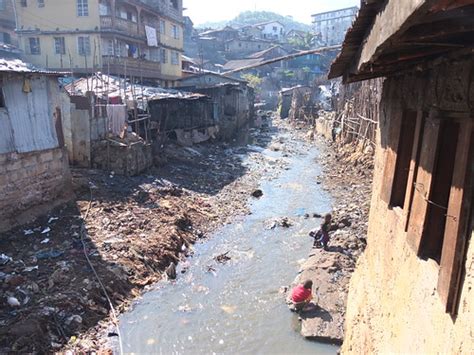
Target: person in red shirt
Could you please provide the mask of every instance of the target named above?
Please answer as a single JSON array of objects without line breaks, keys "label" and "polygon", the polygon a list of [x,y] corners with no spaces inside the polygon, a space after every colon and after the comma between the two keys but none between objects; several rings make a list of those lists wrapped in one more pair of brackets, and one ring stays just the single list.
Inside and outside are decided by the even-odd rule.
[{"label": "person in red shirt", "polygon": [[304,309],[304,308],[313,298],[312,290],[313,282],[310,280],[306,280],[305,282],[293,288],[291,295],[291,300],[294,307],[296,311],[300,311]]}]

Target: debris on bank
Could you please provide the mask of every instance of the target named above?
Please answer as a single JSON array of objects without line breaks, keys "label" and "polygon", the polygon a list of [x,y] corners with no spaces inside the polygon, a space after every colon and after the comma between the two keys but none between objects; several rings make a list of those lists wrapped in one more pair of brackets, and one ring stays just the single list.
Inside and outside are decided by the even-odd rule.
[{"label": "debris on bank", "polygon": [[272,160],[257,151],[271,143],[271,133],[260,133],[256,131],[251,134],[259,148],[248,145],[234,147],[228,144],[208,144],[187,148],[175,146],[172,154],[167,154],[167,163],[158,169],[151,169],[144,175],[129,177],[97,170],[73,169],[73,184],[77,198],[73,202],[55,209],[49,215],[41,217],[32,223],[2,234],[0,240],[0,286],[3,296],[0,302],[0,353],[17,352],[32,352],[47,353],[69,349],[73,351],[91,351],[107,348],[106,335],[110,325],[110,307],[99,282],[93,273],[86,259],[87,255],[98,274],[116,311],[121,312],[146,288],[166,276],[171,279],[177,277],[175,265],[193,252],[192,244],[237,216],[248,213],[247,202],[250,195],[256,188],[263,173],[271,175],[282,169],[284,162]]}]

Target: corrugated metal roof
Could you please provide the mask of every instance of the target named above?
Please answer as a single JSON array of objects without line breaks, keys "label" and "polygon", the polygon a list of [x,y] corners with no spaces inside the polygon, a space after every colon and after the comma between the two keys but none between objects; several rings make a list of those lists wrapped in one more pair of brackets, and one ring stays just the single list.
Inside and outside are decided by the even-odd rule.
[{"label": "corrugated metal roof", "polygon": [[371,28],[376,16],[385,0],[362,0],[360,9],[355,21],[347,32],[340,53],[332,64],[328,77],[330,79],[336,78],[342,76],[347,68],[350,66],[354,59],[354,58],[363,42],[369,28]]},{"label": "corrugated metal roof", "polygon": [[131,100],[134,98],[140,103],[141,99],[145,100],[174,99],[193,99],[204,95],[163,88],[128,83],[128,81],[124,82],[124,79],[99,73],[90,77],[78,79],[72,83],[65,86],[65,89],[71,94],[80,95],[84,95],[89,91],[94,92],[97,96],[102,98],[113,97],[121,97],[125,100]]},{"label": "corrugated metal roof", "polygon": [[5,73],[24,73],[39,74],[55,76],[60,76],[67,75],[66,71],[64,73],[45,70],[42,70],[34,67],[33,65],[26,63],[19,59],[10,59],[0,58],[0,72]]}]

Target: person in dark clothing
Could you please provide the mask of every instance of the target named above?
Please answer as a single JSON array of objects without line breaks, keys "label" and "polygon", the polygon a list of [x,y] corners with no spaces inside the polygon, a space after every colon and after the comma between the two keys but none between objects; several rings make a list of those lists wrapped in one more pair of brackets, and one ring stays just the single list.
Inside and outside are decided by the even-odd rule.
[{"label": "person in dark clothing", "polygon": [[310,232],[310,236],[314,238],[314,241],[313,248],[321,248],[321,247],[325,250],[327,250],[327,246],[330,239],[329,237],[329,233],[331,226],[332,217],[331,214],[326,214],[324,217],[324,221],[321,225],[319,230],[315,233],[314,231]]}]

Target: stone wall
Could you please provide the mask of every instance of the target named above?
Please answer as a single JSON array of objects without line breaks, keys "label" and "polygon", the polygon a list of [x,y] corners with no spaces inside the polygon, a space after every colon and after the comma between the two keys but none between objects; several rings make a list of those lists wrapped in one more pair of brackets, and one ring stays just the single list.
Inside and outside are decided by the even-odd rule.
[{"label": "stone wall", "polygon": [[368,247],[359,262],[351,281],[346,317],[346,337],[342,349],[342,353],[443,353],[448,354],[471,353],[474,348],[473,328],[474,320],[474,247],[471,229],[466,236],[467,246],[457,314],[453,316],[447,312],[437,289],[440,266],[432,259],[421,259],[407,241],[408,237],[406,230],[407,215],[404,210],[390,207],[383,197],[387,182],[385,175],[387,163],[396,150],[391,138],[394,127],[397,123],[398,112],[405,108],[427,110],[434,107],[457,113],[467,112],[473,101],[472,90],[474,83],[469,81],[468,73],[472,67],[472,58],[455,62],[448,62],[424,72],[387,79],[384,88],[377,138],[376,158],[368,236]]},{"label": "stone wall", "polygon": [[114,142],[111,140],[103,140],[92,143],[92,167],[95,168],[113,172],[120,175],[133,176],[137,175],[150,168],[153,164],[153,157],[151,145],[147,144],[143,141],[137,139],[132,142],[121,139],[117,137]]},{"label": "stone wall", "polygon": [[0,154],[0,231],[5,231],[38,215],[45,212],[45,209],[52,208],[72,196],[71,181],[68,165],[67,152],[61,148],[19,154],[15,153]]}]

